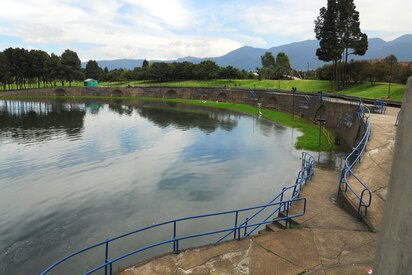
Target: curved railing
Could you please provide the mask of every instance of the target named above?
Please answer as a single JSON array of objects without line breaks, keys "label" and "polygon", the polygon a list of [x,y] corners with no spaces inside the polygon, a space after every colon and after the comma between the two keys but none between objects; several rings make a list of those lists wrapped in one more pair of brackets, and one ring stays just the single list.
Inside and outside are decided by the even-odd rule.
[{"label": "curved railing", "polygon": [[[370,138],[371,130],[371,126],[369,121],[369,117],[370,113],[369,109],[360,101],[358,109],[358,115],[361,121],[362,125],[360,126],[364,128],[363,133],[359,141],[355,147],[349,155],[345,158],[344,165],[343,169],[342,169],[338,192],[338,198],[342,192],[346,192],[351,191],[359,201],[357,207],[357,213],[359,217],[362,217],[362,208],[365,210],[363,216],[366,217],[368,209],[371,204],[372,200],[372,193],[369,187],[354,173],[353,169],[355,165],[361,161],[361,158],[365,151]],[[354,179],[351,184],[349,181],[350,176]],[[359,188],[355,188],[355,184],[360,185],[360,190]]]},{"label": "curved railing", "polygon": [[[281,193],[279,194],[267,204],[258,206],[228,211],[207,214],[181,218],[168,221],[138,229],[113,238],[108,239],[77,251],[61,259],[43,271],[41,275],[46,274],[53,270],[60,265],[88,251],[100,249],[104,249],[103,259],[102,263],[82,274],[90,274],[102,270],[106,274],[112,274],[114,264],[128,257],[155,247],[167,244],[173,244],[173,252],[179,253],[179,241],[219,234],[225,234],[216,242],[220,242],[230,236],[234,239],[238,239],[249,236],[257,229],[263,225],[278,221],[284,221],[290,224],[290,219],[304,215],[306,211],[306,198],[300,198],[300,193],[303,184],[312,178],[314,165],[314,157],[304,152],[302,154],[302,166],[294,185],[283,188]],[[109,258],[109,250],[112,243],[125,237],[148,231],[160,227],[166,227],[173,228],[170,238],[144,246],[113,258]],[[179,236],[177,230],[180,222],[193,220],[204,219],[210,217],[223,216],[230,215],[234,216],[233,226],[221,228],[211,231]],[[296,202],[302,202],[302,211],[297,214],[289,215],[289,208]],[[245,222],[239,224],[240,214],[244,212],[249,212],[253,210],[257,212],[245,219]],[[267,209],[270,214],[260,221],[252,221]],[[288,199],[284,199],[290,189],[291,197]],[[285,214],[281,217],[276,215],[282,210]],[[275,214],[275,218],[271,219]]]},{"label": "curved railing", "polygon": [[[303,186],[305,184],[310,180],[311,180],[314,172],[314,164],[315,160],[311,155],[303,151],[301,159],[302,161],[301,169],[299,172],[294,185],[288,187],[284,187],[280,193],[270,201],[267,204],[269,205],[279,200],[281,202],[282,202],[288,191],[292,190],[291,195],[291,199],[295,199],[300,198],[300,193]],[[239,225],[243,226],[248,225],[251,221],[265,210],[265,207],[256,212],[252,215],[246,218],[244,222]],[[275,209],[268,215],[262,220],[265,222],[277,214],[282,211],[282,207],[280,206]],[[256,226],[249,231],[250,232],[245,231],[245,236],[249,236],[259,228],[259,226]],[[228,236],[234,232],[229,232],[218,240],[216,243],[220,242]],[[286,205],[283,205],[283,210],[286,216],[288,215],[288,209],[286,209]],[[290,205],[292,205],[292,201]]]}]

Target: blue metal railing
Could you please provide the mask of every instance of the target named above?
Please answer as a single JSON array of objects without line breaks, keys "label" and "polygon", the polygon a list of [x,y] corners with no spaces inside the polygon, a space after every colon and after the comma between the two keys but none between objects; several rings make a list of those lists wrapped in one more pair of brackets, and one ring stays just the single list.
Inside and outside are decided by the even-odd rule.
[{"label": "blue metal railing", "polygon": [[[300,197],[300,193],[303,185],[307,183],[307,181],[311,180],[313,175],[314,163],[314,158],[309,154],[305,152],[302,152],[302,156],[301,158],[302,162],[301,169],[299,172],[294,185],[288,187],[284,187],[280,193],[267,204],[273,203],[279,199],[281,203],[285,197],[285,193],[290,190],[293,189],[291,196],[291,199],[295,199]],[[283,208],[279,207],[269,214],[263,221],[267,221],[268,220],[275,215],[279,213]],[[265,209],[261,209],[252,215],[253,216],[248,217],[242,225],[247,224]],[[247,233],[246,232],[246,236],[249,236],[260,227],[256,226]],[[287,209],[284,208],[283,211],[288,214]],[[223,238],[218,240],[219,243]]]},{"label": "blue metal railing", "polygon": [[[61,259],[43,271],[41,275],[47,274],[63,263],[87,251],[93,250],[97,248],[105,248],[104,262],[82,274],[90,274],[103,269],[105,274],[112,274],[113,270],[113,264],[132,255],[156,247],[167,244],[173,244],[173,252],[179,253],[179,241],[224,233],[225,235],[218,240],[217,243],[232,235],[234,240],[249,236],[258,228],[263,225],[278,221],[285,221],[286,224],[290,224],[289,220],[293,218],[303,216],[306,211],[306,198],[300,198],[300,192],[303,184],[310,180],[313,174],[314,162],[314,157],[304,152],[302,154],[302,166],[294,185],[283,188],[281,193],[279,194],[267,204],[258,206],[228,211],[207,214],[181,218],[167,221],[135,230],[116,237],[107,239],[103,241],[82,249],[67,256]],[[109,258],[109,252],[110,244],[125,237],[158,228],[164,226],[171,226],[173,230],[171,238],[144,246],[113,258]],[[227,227],[212,231],[210,231],[178,237],[177,231],[179,222],[201,219],[209,217],[223,216],[225,215],[234,215],[233,227]],[[297,214],[289,215],[289,209],[294,202],[303,202],[303,210]],[[253,215],[246,218],[245,222],[239,224],[240,213],[254,210],[258,210]],[[265,210],[269,210],[270,214],[266,218],[261,221],[252,223],[252,220]],[[292,189],[290,199],[285,199],[286,193]],[[277,216],[282,209],[286,214],[281,217]],[[270,218],[276,215],[274,219]],[[248,228],[252,228],[249,232]]]},{"label": "blue metal railing", "polygon": [[[353,169],[355,165],[361,161],[361,158],[365,151],[369,140],[370,139],[371,129],[369,118],[370,112],[368,108],[360,101],[358,109],[358,114],[362,123],[361,127],[365,128],[360,140],[350,154],[346,157],[344,162],[344,166],[341,172],[341,178],[339,183],[338,194],[338,198],[342,192],[347,192],[348,188],[356,197],[359,201],[357,208],[357,213],[359,217],[362,217],[362,207],[364,208],[364,212],[363,216],[366,217],[367,215],[368,208],[371,204],[372,200],[372,193],[369,187],[354,173]],[[360,185],[360,189],[358,188],[358,192],[355,188],[354,184]],[[351,184],[348,179],[352,176],[353,180]]]}]

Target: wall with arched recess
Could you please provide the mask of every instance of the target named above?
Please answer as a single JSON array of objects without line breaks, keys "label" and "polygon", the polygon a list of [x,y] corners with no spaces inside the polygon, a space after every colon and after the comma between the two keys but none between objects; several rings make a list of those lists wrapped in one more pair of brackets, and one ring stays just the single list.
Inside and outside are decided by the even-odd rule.
[{"label": "wall with arched recess", "polygon": [[55,89],[53,92],[53,95],[56,96],[67,96],[67,94],[65,90],[61,88],[57,88],[59,89]]},{"label": "wall with arched recess", "polygon": [[112,97],[120,97],[124,96],[124,92],[123,91],[119,89],[116,89],[112,91],[111,94]]},{"label": "wall with arched recess", "polygon": [[[0,92],[0,96],[23,96],[27,97],[32,96],[55,96],[55,90],[60,89],[64,90],[66,96],[86,96],[91,98],[95,96],[122,97],[135,97],[176,98],[206,100],[222,102],[242,103],[256,106],[257,103],[261,103],[264,108],[276,108],[280,110],[292,113],[304,119],[312,120],[316,118],[319,109],[323,104],[322,114],[326,119],[325,126],[341,137],[350,147],[354,144],[360,123],[356,114],[357,106],[325,98],[321,98],[319,94],[307,95],[306,96],[299,93],[291,94],[284,91],[272,90],[260,90],[240,89],[218,88],[192,87],[137,87],[129,86],[127,87],[77,87],[49,88]],[[353,120],[344,127],[340,126],[344,117],[349,115]]]},{"label": "wall with arched recess", "polygon": [[174,99],[172,98],[177,98],[178,96],[176,91],[171,89],[172,90],[169,90],[166,92],[164,97],[166,98],[170,98]]},{"label": "wall with arched recess", "polygon": [[217,95],[216,100],[218,102],[227,102],[229,98],[227,94],[228,93],[222,92],[221,92]]},{"label": "wall with arched recess", "polygon": [[263,107],[268,108],[276,109],[280,106],[278,106],[278,101],[275,95],[273,95],[263,101]]}]

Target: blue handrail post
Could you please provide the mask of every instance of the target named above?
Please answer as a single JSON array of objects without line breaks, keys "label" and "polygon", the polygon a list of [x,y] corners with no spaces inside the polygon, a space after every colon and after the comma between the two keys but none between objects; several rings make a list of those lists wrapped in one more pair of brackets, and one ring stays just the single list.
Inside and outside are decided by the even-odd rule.
[{"label": "blue handrail post", "polygon": [[177,225],[175,220],[173,223],[173,241],[174,239],[173,244],[173,252],[176,253],[177,253],[177,249],[176,236],[176,229]]},{"label": "blue handrail post", "polygon": [[[286,203],[285,208],[286,206],[285,212],[285,216],[287,217],[289,216],[288,211],[289,213],[289,203]],[[290,228],[290,219],[286,219],[285,222],[285,226],[286,228]]]},{"label": "blue handrail post", "polygon": [[[108,255],[109,253],[109,239],[106,239],[105,244],[105,261],[106,265],[108,263],[109,259]],[[107,275],[107,265],[105,267],[105,275]],[[111,272],[110,273],[111,275]]]},{"label": "blue handrail post", "polygon": [[357,211],[358,213],[358,218],[361,219],[361,213],[362,199],[359,201],[358,209]]},{"label": "blue handrail post", "polygon": [[244,231],[244,235],[243,236],[245,237],[247,233],[247,229],[248,223],[249,218],[246,218]]},{"label": "blue handrail post", "polygon": [[234,233],[234,239],[236,239],[236,230],[238,222],[238,211],[236,211],[235,214],[235,219],[234,230],[235,228]]},{"label": "blue handrail post", "polygon": [[109,267],[110,271],[110,275],[114,274],[113,273],[112,267],[112,263],[110,263],[110,269]]}]

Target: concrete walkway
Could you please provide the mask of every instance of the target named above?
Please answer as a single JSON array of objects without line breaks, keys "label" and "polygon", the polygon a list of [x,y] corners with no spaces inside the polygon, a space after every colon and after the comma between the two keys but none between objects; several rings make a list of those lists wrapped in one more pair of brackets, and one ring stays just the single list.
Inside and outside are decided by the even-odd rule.
[{"label": "concrete walkway", "polygon": [[[368,212],[367,222],[372,231],[378,232],[383,216],[383,211],[392,164],[393,158],[396,135],[396,129],[395,122],[399,109],[395,108],[388,108],[385,114],[371,114],[369,118],[371,122],[371,137],[364,155],[359,163],[355,166],[354,173],[372,190],[372,202]],[[351,178],[349,181],[356,190],[361,193],[361,185]],[[349,197],[356,205],[360,201],[348,192]]]},{"label": "concrete walkway", "polygon": [[[302,197],[307,197],[307,211],[305,216],[294,219],[292,229],[283,230],[271,225],[260,235],[238,241],[229,241],[222,244],[187,250],[177,255],[169,254],[127,269],[120,273],[125,275],[144,274],[367,274],[367,269],[371,267],[375,257],[377,234],[369,230],[367,226],[344,209],[336,200],[336,195],[339,179],[339,172],[327,170],[315,169],[315,174],[311,182],[302,189]],[[396,129],[395,124],[397,109],[388,108],[386,115],[372,114],[370,118],[372,123],[372,136],[365,155],[356,169],[357,174],[373,191],[373,198],[370,210],[369,222],[378,229],[383,215],[383,209],[391,166]],[[296,204],[289,211],[300,211],[302,205]]]}]

